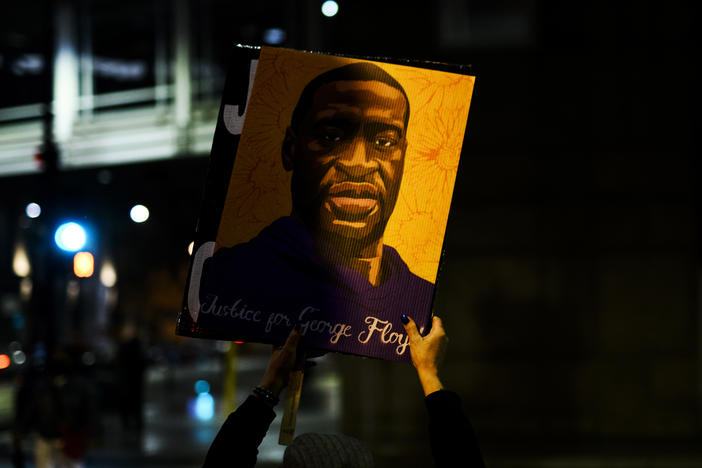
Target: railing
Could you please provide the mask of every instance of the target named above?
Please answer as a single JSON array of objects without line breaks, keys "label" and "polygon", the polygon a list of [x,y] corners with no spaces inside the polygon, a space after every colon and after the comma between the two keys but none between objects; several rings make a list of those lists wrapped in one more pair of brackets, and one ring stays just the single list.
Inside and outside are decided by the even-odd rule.
[{"label": "railing", "polygon": [[[60,157],[60,168],[65,169],[170,158],[180,155],[207,155],[211,144],[219,103],[215,99],[192,101],[190,115],[185,125],[176,123],[174,116],[174,85],[159,86],[80,97],[76,114],[71,126],[70,134],[64,141],[58,142]],[[0,176],[5,175],[39,172],[34,156],[41,150],[43,105],[39,103],[0,109]]]}]

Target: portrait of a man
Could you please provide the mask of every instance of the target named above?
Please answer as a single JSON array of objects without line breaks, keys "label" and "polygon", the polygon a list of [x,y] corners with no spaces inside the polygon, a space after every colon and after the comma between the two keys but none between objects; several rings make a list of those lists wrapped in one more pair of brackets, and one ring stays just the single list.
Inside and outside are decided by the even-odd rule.
[{"label": "portrait of a man", "polygon": [[[400,360],[410,359],[400,321],[401,314],[412,315],[420,324],[430,317],[435,284],[416,274],[394,247],[386,241],[386,229],[397,204],[405,170],[412,106],[404,87],[389,73],[375,63],[356,61],[326,70],[308,81],[299,94],[276,147],[278,152],[275,158],[260,158],[280,167],[287,178],[287,194],[291,204],[264,213],[272,219],[247,241],[229,245],[221,244],[212,257],[205,261],[200,288],[200,313],[197,324],[206,327],[236,327],[235,336],[261,336],[264,341],[276,341],[296,323],[301,323],[308,346]],[[231,185],[242,179],[255,184],[255,176],[237,180],[233,175]],[[223,213],[221,224],[229,222]]]}]

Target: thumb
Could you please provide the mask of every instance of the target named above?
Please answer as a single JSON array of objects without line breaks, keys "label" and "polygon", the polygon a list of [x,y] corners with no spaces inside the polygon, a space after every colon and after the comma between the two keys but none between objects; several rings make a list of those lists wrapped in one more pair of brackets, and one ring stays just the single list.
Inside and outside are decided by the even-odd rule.
[{"label": "thumb", "polygon": [[437,332],[444,332],[443,323],[440,317],[435,315],[432,318],[432,331],[437,330]]},{"label": "thumb", "polygon": [[403,325],[408,335],[410,342],[414,342],[418,340],[421,340],[421,336],[413,319],[403,314],[403,315],[408,320],[405,324],[403,320]]}]

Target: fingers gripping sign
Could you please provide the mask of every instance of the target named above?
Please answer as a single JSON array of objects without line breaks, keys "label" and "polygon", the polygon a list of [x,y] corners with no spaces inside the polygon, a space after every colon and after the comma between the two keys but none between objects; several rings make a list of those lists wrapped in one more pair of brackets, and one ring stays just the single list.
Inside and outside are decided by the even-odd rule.
[{"label": "fingers gripping sign", "polygon": [[437,316],[433,316],[431,329],[429,333],[423,337],[417,328],[416,323],[409,317],[403,314],[402,321],[409,338],[410,346],[410,351],[412,362],[417,372],[425,394],[427,395],[444,388],[438,377],[438,367],[443,359],[448,341],[441,319]]},{"label": "fingers gripping sign", "polygon": [[301,338],[301,333],[299,328],[294,328],[290,333],[284,345],[280,348],[274,348],[265,373],[260,386],[269,390],[278,396],[284,387],[287,385],[290,374],[295,364],[298,353],[297,348]]}]

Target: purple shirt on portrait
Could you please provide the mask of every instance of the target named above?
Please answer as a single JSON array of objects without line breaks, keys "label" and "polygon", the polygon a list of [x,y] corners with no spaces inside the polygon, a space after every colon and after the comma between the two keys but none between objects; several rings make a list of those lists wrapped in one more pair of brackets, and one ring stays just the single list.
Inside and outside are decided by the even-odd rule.
[{"label": "purple shirt on portrait", "polygon": [[392,360],[409,361],[409,348],[401,345],[407,339],[399,317],[404,313],[413,318],[420,326],[427,323],[431,314],[434,285],[412,273],[394,248],[383,245],[382,267],[385,281],[376,287],[351,268],[323,261],[317,253],[314,238],[300,221],[283,216],[264,229],[251,241],[228,248],[221,248],[206,262],[200,292],[201,307],[197,325],[222,331],[222,337],[238,337],[243,340],[273,343],[281,343],[298,320],[303,326],[303,342],[308,347],[372,356]]}]

